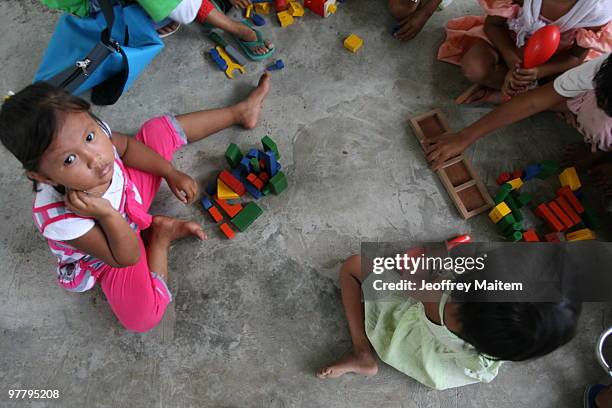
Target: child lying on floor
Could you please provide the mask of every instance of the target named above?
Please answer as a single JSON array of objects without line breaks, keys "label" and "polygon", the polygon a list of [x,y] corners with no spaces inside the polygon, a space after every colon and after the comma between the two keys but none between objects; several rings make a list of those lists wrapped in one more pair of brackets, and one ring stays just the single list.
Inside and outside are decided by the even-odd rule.
[{"label": "child lying on floor", "polygon": [[335,378],[351,372],[371,376],[377,374],[378,368],[372,349],[384,362],[429,387],[441,390],[481,382],[489,382],[494,379],[503,360],[522,361],[546,355],[569,341],[574,336],[581,305],[564,298],[561,302],[523,303],[509,302],[487,303],[468,302],[462,303],[453,302],[453,293],[438,292],[433,301],[421,302],[398,295],[372,300],[365,296],[364,305],[361,301],[362,284],[369,284],[369,279],[363,282],[365,275],[362,271],[361,257],[355,255],[345,261],[340,270],[341,295],[352,342],[352,350],[336,362],[319,370],[317,374],[318,378]]},{"label": "child lying on floor", "polygon": [[0,138],[3,144],[21,163],[27,176],[34,184],[35,197],[32,209],[35,224],[57,258],[57,278],[60,285],[71,292],[84,292],[99,284],[119,321],[127,329],[139,332],[148,331],[159,323],[172,296],[166,284],[168,275],[168,252],[173,241],[190,236],[204,239],[205,235],[199,224],[164,216],[151,216],[148,211],[163,178],[181,203],[189,204],[198,198],[198,186],[193,178],[176,169],[170,161],[177,150],[233,125],[240,125],[249,129],[257,126],[263,101],[269,89],[269,76],[264,73],[257,88],[244,100],[230,107],[195,112],[177,116],[165,115],[146,121],[134,139],[115,131],[91,112],[87,102],[60,89],[43,83],[31,85],[6,100],[0,109]]},{"label": "child lying on floor", "polygon": [[565,156],[564,163],[582,169],[593,169],[596,173],[595,182],[604,186],[608,193],[612,193],[612,166],[604,161],[611,156],[604,153],[612,150],[612,60],[609,53],[566,72],[551,82],[541,87],[516,96],[506,103],[498,107],[468,127],[456,133],[444,135],[439,138],[431,140],[428,149],[427,158],[433,169],[437,169],[447,160],[461,153],[478,139],[496,130],[546,110],[550,110],[562,113],[582,134],[586,143],[590,146],[591,153],[586,149],[572,146]]},{"label": "child lying on floor", "polygon": [[[464,76],[475,84],[457,99],[458,103],[500,102],[531,87],[539,80],[552,78],[588,60],[598,57],[603,53],[612,51],[612,0],[478,0],[487,16],[466,16],[449,21],[446,28],[447,38],[439,49],[438,59],[461,66]],[[555,24],[561,30],[561,43],[556,54],[546,63],[531,69],[522,68],[523,48],[529,38],[536,30],[548,24]]]}]

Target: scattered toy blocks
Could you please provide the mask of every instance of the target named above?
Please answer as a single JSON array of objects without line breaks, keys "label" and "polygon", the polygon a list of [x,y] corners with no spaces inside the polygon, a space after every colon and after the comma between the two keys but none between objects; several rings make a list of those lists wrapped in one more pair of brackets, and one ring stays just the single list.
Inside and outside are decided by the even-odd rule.
[{"label": "scattered toy blocks", "polygon": [[578,214],[582,214],[585,210],[582,205],[576,197],[569,186],[564,186],[559,189],[557,195],[565,198],[572,207]]},{"label": "scattered toy blocks", "polygon": [[524,231],[523,234],[523,240],[526,242],[540,242],[540,240],[535,230],[531,229],[530,230]]},{"label": "scattered toy blocks", "polygon": [[515,201],[520,209],[521,208],[523,207],[533,200],[533,198],[530,194],[526,193],[520,193],[515,199]]},{"label": "scattered toy blocks", "polygon": [[497,184],[501,186],[502,185],[511,179],[511,176],[509,172],[502,172],[498,177],[496,181]]},{"label": "scattered toy blocks", "polygon": [[[218,177],[219,181],[221,181],[228,187],[239,196],[244,195],[245,189],[242,183],[230,173],[226,170],[223,170]],[[218,196],[222,199],[223,197]]]},{"label": "scattered toy blocks", "polygon": [[539,217],[543,218],[546,222],[550,229],[555,232],[559,232],[564,230],[563,224],[557,218],[547,206],[544,202],[534,209],[534,213]]},{"label": "scattered toy blocks", "polygon": [[260,172],[258,176],[259,178],[264,184],[268,182],[269,178],[269,175],[265,172]]},{"label": "scattered toy blocks", "polygon": [[239,166],[240,171],[244,174],[247,174],[251,172],[252,170],[250,166],[250,159],[247,157],[245,157],[240,161]]},{"label": "scattered toy blocks", "polygon": [[231,143],[228,147],[225,153],[225,157],[227,160],[231,168],[235,168],[240,162],[240,161],[243,157],[241,152],[237,145],[233,143]]},{"label": "scattered toy blocks", "polygon": [[512,188],[512,190],[518,190],[523,184],[523,180],[522,182],[521,178],[515,178],[509,181],[505,184],[509,184]]},{"label": "scattered toy blocks", "polygon": [[581,183],[576,171],[575,167],[568,167],[559,174],[559,179],[562,186],[569,186],[572,191],[576,191],[581,187]]},{"label": "scattered toy blocks", "polygon": [[569,233],[567,233],[565,237],[567,241],[593,240],[597,239],[596,238],[595,233],[591,230],[587,228],[585,228]]},{"label": "scattered toy blocks", "polygon": [[506,183],[502,185],[502,186],[497,194],[494,198],[495,205],[496,204],[498,204],[506,200],[506,199],[509,195],[510,191],[512,191],[512,187],[510,184]]},{"label": "scattered toy blocks", "polygon": [[250,161],[251,168],[253,172],[258,173],[260,172],[260,168],[259,161],[258,162],[257,158],[251,158]]},{"label": "scattered toy blocks", "polygon": [[268,136],[264,136],[261,140],[262,145],[265,152],[270,151],[274,153],[277,160],[280,160],[281,156],[279,152],[276,143]]},{"label": "scattered toy blocks", "polygon": [[294,17],[299,17],[303,16],[305,12],[304,9],[301,4],[295,1],[290,1],[288,6],[288,10],[290,14]]},{"label": "scattered toy blocks", "polygon": [[245,10],[245,18],[247,19],[251,18],[253,11],[253,6],[251,3]]},{"label": "scattered toy blocks", "polygon": [[277,60],[273,63],[267,66],[266,69],[268,71],[274,71],[283,69],[285,66],[283,60],[279,59],[280,60]]},{"label": "scattered toy blocks", "polygon": [[506,196],[505,203],[507,204],[515,218],[517,222],[521,222],[524,218],[518,205],[514,199],[510,194],[507,198]]},{"label": "scattered toy blocks", "polygon": [[253,222],[256,219],[263,213],[263,210],[253,202],[249,202],[238,214],[231,219],[232,224],[238,229],[242,232],[246,230]]},{"label": "scattered toy blocks", "polygon": [[336,0],[304,0],[304,7],[309,9],[322,17],[327,17],[336,12],[337,10]]},{"label": "scattered toy blocks", "polygon": [[516,242],[520,241],[522,238],[522,232],[518,231],[515,231],[515,232],[507,236],[507,239],[511,241]]},{"label": "scattered toy blocks", "polygon": [[510,214],[511,210],[510,209],[505,202],[502,202],[498,204],[489,212],[489,217],[493,223],[497,224],[502,218],[509,214]]},{"label": "scattered toy blocks", "polygon": [[555,201],[552,201],[547,204],[549,209],[553,212],[557,218],[561,221],[564,226],[564,230],[568,229],[575,225],[570,218],[560,207]]},{"label": "scattered toy blocks", "polygon": [[564,197],[560,196],[555,199],[555,201],[559,206],[568,216],[574,224],[574,225],[582,221],[580,217],[575,211]]},{"label": "scattered toy blocks", "polygon": [[207,210],[213,206],[212,202],[211,201],[208,197],[204,196],[201,197],[200,201],[204,209]]},{"label": "scattered toy blocks", "polygon": [[252,17],[251,18],[252,21],[255,26],[264,26],[266,23],[265,19],[261,16],[259,14],[253,13]]},{"label": "scattered toy blocks", "polygon": [[523,175],[523,170],[517,170],[513,172],[512,171],[510,179],[512,180],[515,179],[521,179]]},{"label": "scattered toy blocks", "polygon": [[225,200],[221,199],[215,195],[213,199],[226,214],[231,218],[232,218],[238,214],[243,208],[241,204],[231,204],[229,203]]},{"label": "scattered toy blocks", "polygon": [[272,178],[276,175],[279,170],[279,165],[276,158],[275,154],[272,152],[265,152],[264,161],[265,166],[264,167]]},{"label": "scattered toy blocks", "polygon": [[269,14],[270,12],[270,4],[267,2],[258,2],[260,3],[255,3],[255,4],[254,8],[256,13],[263,14]]},{"label": "scattered toy blocks", "polygon": [[344,41],[344,47],[350,51],[354,53],[358,51],[358,49],[362,47],[363,43],[363,40],[355,34],[350,34]]},{"label": "scattered toy blocks", "polygon": [[259,190],[260,190],[264,187],[264,183],[254,174],[253,173],[249,173],[249,174],[247,177],[247,181],[248,181]]},{"label": "scattered toy blocks", "polygon": [[561,242],[560,235],[561,234],[556,232],[552,232],[547,234],[546,233],[545,238],[546,242],[558,243]]},{"label": "scattered toy blocks", "polygon": [[288,8],[287,0],[273,0],[274,6],[276,12],[281,12],[287,10]]},{"label": "scattered toy blocks", "polygon": [[217,180],[216,178],[208,184],[205,190],[210,196],[214,196],[216,194],[217,190]]},{"label": "scattered toy blocks", "polygon": [[[219,180],[218,179],[217,188],[217,196],[223,200],[236,199],[240,198],[240,195],[235,192],[226,185],[223,181]],[[242,186],[242,187],[244,191],[244,187]]]},{"label": "scattered toy blocks", "polygon": [[223,216],[222,215],[217,208],[213,205],[208,210],[209,213],[214,220],[215,222],[219,222],[223,220]]},{"label": "scattered toy blocks", "polygon": [[227,223],[224,223],[220,225],[220,229],[228,239],[232,240],[235,236],[235,233]]},{"label": "scattered toy blocks", "polygon": [[516,220],[512,213],[509,213],[498,221],[497,224],[499,228],[503,231],[507,228],[516,223],[518,222]]},{"label": "scattered toy blocks", "polygon": [[294,23],[294,19],[292,15],[287,11],[283,11],[276,14],[281,27],[286,27]]},{"label": "scattered toy blocks", "polygon": [[541,172],[541,165],[539,164],[534,164],[527,166],[524,170],[522,178],[524,181],[528,181],[538,176]]},{"label": "scattered toy blocks", "polygon": [[279,171],[276,175],[271,178],[268,183],[271,187],[271,191],[276,195],[278,195],[284,191],[287,187],[288,185],[287,180],[283,172]]}]

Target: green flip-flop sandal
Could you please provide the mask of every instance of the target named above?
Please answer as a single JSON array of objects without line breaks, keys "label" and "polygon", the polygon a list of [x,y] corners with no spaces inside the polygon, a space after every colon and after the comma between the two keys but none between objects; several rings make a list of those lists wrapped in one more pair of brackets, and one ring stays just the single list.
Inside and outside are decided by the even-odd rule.
[{"label": "green flip-flop sandal", "polygon": [[252,51],[253,47],[261,46],[265,47],[266,45],[261,32],[253,27],[247,20],[242,20],[242,24],[244,24],[254,31],[256,33],[257,39],[256,41],[245,41],[235,36],[234,37],[238,44],[242,50],[251,60],[256,61],[260,61],[268,58],[272,56],[276,48],[272,45],[268,52],[261,54],[257,54]]}]

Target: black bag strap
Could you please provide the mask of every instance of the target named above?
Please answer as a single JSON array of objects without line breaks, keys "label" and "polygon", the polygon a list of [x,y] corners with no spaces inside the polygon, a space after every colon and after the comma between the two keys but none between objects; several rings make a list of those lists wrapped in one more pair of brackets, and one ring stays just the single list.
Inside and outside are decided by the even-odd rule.
[{"label": "black bag strap", "polygon": [[111,36],[112,28],[114,23],[114,19],[113,0],[99,0],[99,4],[102,12],[106,21],[107,26],[101,33],[101,42],[108,46],[111,46]]}]

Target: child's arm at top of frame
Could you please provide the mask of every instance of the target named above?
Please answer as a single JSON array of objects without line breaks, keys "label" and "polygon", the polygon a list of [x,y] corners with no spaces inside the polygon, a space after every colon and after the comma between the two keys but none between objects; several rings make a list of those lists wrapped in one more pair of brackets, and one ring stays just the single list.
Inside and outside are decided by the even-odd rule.
[{"label": "child's arm at top of frame", "polygon": [[421,4],[421,6],[410,15],[399,22],[400,28],[394,35],[399,41],[407,41],[413,39],[424,27],[427,22],[432,16],[440,5],[441,0],[428,0],[425,4]]},{"label": "child's arm at top of frame", "polygon": [[113,208],[106,198],[91,196],[86,193],[77,191],[68,191],[65,200],[67,208],[77,214],[84,216],[93,217],[96,221],[96,225],[81,237],[66,242],[77,249],[98,259],[113,267],[126,267],[137,263],[141,255],[139,250],[138,239],[136,234],[120,213]]},{"label": "child's arm at top of frame", "polygon": [[437,170],[447,160],[461,153],[478,139],[494,131],[551,108],[566,100],[566,98],[555,91],[553,81],[528,92],[522,93],[496,108],[480,119],[461,131],[441,136],[428,142],[427,159],[433,170]]},{"label": "child's arm at top of frame", "polygon": [[176,169],[172,164],[146,145],[133,138],[117,132],[113,132],[112,142],[123,162],[128,166],[151,174],[157,176],[163,177],[172,191],[179,200],[186,204],[192,203],[198,196],[198,185],[192,178]]}]

